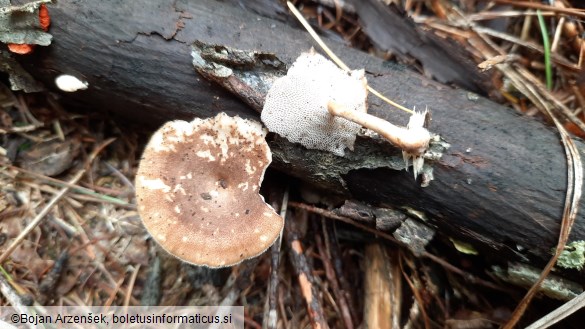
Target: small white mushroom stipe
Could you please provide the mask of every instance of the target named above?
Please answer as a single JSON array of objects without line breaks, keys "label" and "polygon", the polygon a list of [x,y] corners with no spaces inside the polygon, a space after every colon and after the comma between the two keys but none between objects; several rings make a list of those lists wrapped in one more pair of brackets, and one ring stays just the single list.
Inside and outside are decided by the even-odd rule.
[{"label": "small white mushroom stipe", "polygon": [[80,80],[80,79],[74,76],[66,74],[62,74],[55,78],[55,83],[58,88],[63,91],[68,92],[74,92],[79,90],[83,90],[87,89],[89,85],[88,82]]},{"label": "small white mushroom stipe", "polygon": [[377,133],[391,143],[396,146],[402,149],[403,158],[405,162],[406,169],[408,169],[409,159],[413,158],[413,168],[415,179],[424,164],[424,154],[429,146],[431,135],[424,125],[428,113],[426,110],[421,113],[414,111],[410,118],[407,127],[400,127],[380,118],[366,113],[354,111],[346,108],[342,105],[332,101],[328,102],[328,111],[333,115],[345,118]]},{"label": "small white mushroom stipe", "polygon": [[363,70],[346,72],[340,69],[334,64],[313,51],[301,54],[288,71],[287,75],[276,80],[268,92],[261,115],[261,119],[270,131],[278,134],[295,143],[299,143],[307,148],[328,151],[339,156],[344,156],[346,147],[352,151],[356,136],[362,126],[374,131],[394,145],[402,149],[407,170],[410,158],[413,158],[413,170],[416,179],[425,162],[423,157],[429,146],[431,135],[427,129],[423,127],[427,112],[418,113],[414,110],[407,127],[399,127],[389,122],[366,113],[367,105],[367,83]]},{"label": "small white mushroom stipe", "polygon": [[155,241],[171,254],[188,263],[215,268],[234,265],[244,260],[259,255],[272,245],[283,229],[284,220],[263,200],[257,189],[272,158],[265,139],[266,132],[260,123],[220,113],[216,117],[203,120],[198,118],[191,122],[173,121],[166,124],[155,133],[146,147],[136,175],[136,195],[139,212],[145,226]]}]

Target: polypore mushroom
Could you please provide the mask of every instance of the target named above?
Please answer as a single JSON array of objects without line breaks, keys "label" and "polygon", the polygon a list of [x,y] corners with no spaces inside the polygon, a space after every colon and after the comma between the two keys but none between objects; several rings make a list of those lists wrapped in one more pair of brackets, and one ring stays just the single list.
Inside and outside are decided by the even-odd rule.
[{"label": "polypore mushroom", "polygon": [[327,109],[328,102],[333,101],[342,105],[348,109],[362,112],[366,112],[366,99],[367,95],[366,82],[363,70],[347,73],[317,53],[311,52],[301,54],[288,71],[287,75],[276,80],[267,95],[261,117],[263,122],[271,132],[275,132],[292,142],[299,143],[310,149],[317,149],[331,152],[342,157],[346,147],[352,151],[356,136],[360,129],[360,125],[345,119],[331,116]]},{"label": "polypore mushroom", "polygon": [[136,191],[138,210],[145,226],[154,239],[168,252],[186,262],[211,267],[231,266],[260,254],[273,244],[283,229],[283,219],[266,203],[258,192],[265,170],[271,161],[271,153],[264,138],[266,133],[259,123],[220,113],[214,118],[204,120],[196,119],[191,122],[179,121],[168,122],[154,134],[145,149],[136,177]]},{"label": "polypore mushroom", "polygon": [[428,148],[431,135],[423,126],[426,116],[426,111],[422,113],[413,112],[407,128],[399,127],[389,122],[366,113],[367,84],[363,70],[345,72],[319,54],[312,51],[300,55],[285,76],[276,80],[267,95],[261,116],[262,120],[269,130],[278,134],[293,142],[299,143],[308,148],[328,151],[343,157],[345,146],[352,151],[356,136],[362,126],[374,131],[394,145],[402,149],[406,168],[413,157],[413,169],[416,178],[424,163],[423,155]]}]

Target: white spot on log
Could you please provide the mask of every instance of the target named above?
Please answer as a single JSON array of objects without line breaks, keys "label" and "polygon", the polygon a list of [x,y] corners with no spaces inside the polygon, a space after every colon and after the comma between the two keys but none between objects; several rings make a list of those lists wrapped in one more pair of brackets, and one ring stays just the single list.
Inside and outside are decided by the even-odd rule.
[{"label": "white spot on log", "polygon": [[81,81],[80,79],[76,77],[71,75],[64,74],[59,76],[55,79],[55,83],[58,88],[63,91],[68,92],[74,92],[79,90],[83,90],[87,89],[89,84],[85,81]]}]

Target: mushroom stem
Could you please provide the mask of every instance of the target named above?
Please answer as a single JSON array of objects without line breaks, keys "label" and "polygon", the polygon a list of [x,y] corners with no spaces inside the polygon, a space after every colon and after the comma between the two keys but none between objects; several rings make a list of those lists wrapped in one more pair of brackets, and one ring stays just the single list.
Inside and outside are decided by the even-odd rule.
[{"label": "mushroom stem", "polygon": [[341,117],[361,125],[364,127],[374,131],[396,146],[400,148],[407,153],[414,156],[422,155],[428,148],[431,136],[427,129],[420,127],[414,127],[406,128],[397,126],[387,121],[369,114],[348,109],[341,105],[332,101],[328,101],[327,107],[330,114]]}]

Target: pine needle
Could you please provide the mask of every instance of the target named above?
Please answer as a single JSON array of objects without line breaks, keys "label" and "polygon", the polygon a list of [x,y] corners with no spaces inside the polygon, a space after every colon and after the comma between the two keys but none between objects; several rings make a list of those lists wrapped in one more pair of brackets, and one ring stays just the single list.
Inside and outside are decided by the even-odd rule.
[{"label": "pine needle", "polygon": [[537,10],[537,15],[539,24],[541,31],[543,41],[544,55],[545,67],[546,85],[548,90],[552,90],[552,72],[551,55],[551,51],[550,42],[546,25],[542,14],[540,10]]},{"label": "pine needle", "polygon": [[[287,5],[291,11],[315,41],[331,59],[333,61],[342,69],[349,72],[351,69],[329,48],[310,25],[294,5],[289,1],[287,1]],[[368,85],[367,89],[373,94],[389,104],[399,109],[411,114],[415,112],[389,99]]]}]

